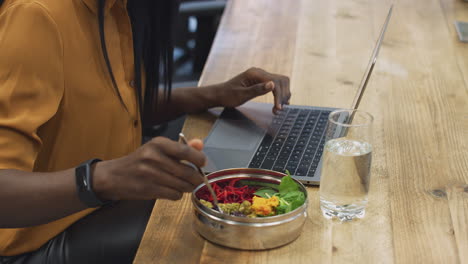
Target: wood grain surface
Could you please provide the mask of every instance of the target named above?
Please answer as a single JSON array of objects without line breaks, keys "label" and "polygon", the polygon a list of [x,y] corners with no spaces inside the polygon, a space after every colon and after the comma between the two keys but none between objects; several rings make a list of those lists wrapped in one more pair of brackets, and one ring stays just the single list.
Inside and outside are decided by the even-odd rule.
[{"label": "wood grain surface", "polygon": [[[396,0],[393,15],[372,77],[359,108],[374,114],[374,149],[368,208],[365,219],[346,223],[328,221],[322,217],[319,208],[318,187],[309,187],[309,216],[300,237],[292,243],[277,249],[262,251],[239,251],[218,246],[204,240],[191,227],[192,208],[188,194],[178,202],[157,201],[136,257],[134,263],[371,263],[468,263],[468,45],[458,41],[453,22],[457,20],[468,21],[468,3],[458,0]],[[339,107],[350,107],[391,2],[387,0],[374,1],[370,0],[230,0],[224,15],[200,82],[202,86],[223,81],[253,66],[291,77],[292,104]],[[205,138],[221,109],[213,109],[205,113],[188,117],[183,132],[189,138]],[[255,99],[261,102],[272,102],[271,94]]]}]

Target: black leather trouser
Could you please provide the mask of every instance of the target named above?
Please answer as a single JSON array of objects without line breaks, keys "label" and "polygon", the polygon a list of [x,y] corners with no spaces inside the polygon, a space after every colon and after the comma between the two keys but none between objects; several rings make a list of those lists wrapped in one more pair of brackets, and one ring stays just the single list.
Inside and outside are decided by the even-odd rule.
[{"label": "black leather trouser", "polygon": [[39,249],[33,252],[11,257],[0,257],[0,264],[85,264],[92,264],[97,263],[101,264],[110,263],[114,264],[125,263],[132,263],[143,234],[155,201],[122,201],[111,205],[107,205],[79,220],[64,231],[49,241]]}]

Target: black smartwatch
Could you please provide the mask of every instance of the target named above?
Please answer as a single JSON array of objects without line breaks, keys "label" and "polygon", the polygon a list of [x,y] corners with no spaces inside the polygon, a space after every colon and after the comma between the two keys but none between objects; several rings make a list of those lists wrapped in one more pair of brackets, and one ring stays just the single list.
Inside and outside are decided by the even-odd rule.
[{"label": "black smartwatch", "polygon": [[75,175],[77,191],[78,196],[81,202],[88,207],[93,208],[101,206],[106,204],[111,201],[103,201],[97,197],[93,190],[92,181],[92,165],[102,160],[98,159],[92,159],[87,161],[86,161],[81,164],[75,168]]}]

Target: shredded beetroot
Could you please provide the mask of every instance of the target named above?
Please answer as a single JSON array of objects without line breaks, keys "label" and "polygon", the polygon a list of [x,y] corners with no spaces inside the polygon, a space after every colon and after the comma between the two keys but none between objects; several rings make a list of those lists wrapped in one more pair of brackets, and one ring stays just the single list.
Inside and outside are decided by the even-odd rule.
[{"label": "shredded beetroot", "polygon": [[[226,184],[225,182],[219,183],[219,186],[216,182],[212,184],[213,189],[217,197],[219,203],[241,203],[246,200],[252,203],[252,199],[257,188],[253,187],[246,186],[240,187],[236,187],[234,186],[239,179],[233,179]],[[200,200],[201,199],[212,202],[213,198],[206,188],[202,192],[201,190],[198,196]]]}]

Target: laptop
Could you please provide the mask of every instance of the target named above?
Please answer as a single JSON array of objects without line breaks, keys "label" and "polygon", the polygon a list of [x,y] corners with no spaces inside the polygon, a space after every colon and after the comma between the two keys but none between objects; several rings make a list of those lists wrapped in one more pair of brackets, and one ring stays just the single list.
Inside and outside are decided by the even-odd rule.
[{"label": "laptop", "polygon": [[[205,171],[210,172],[231,168],[258,168],[277,171],[284,173],[287,169],[294,178],[305,184],[312,185],[319,185],[322,165],[322,154],[324,149],[326,128],[329,114],[338,108],[292,105],[288,105],[277,115],[271,114],[272,104],[252,102],[248,102],[236,108],[226,108],[218,118],[204,142],[204,149],[208,162]],[[357,109],[375,64],[378,53],[394,6],[391,6],[373,52],[368,66],[356,96],[352,105],[352,109]],[[342,117],[344,121],[348,117]]]}]

